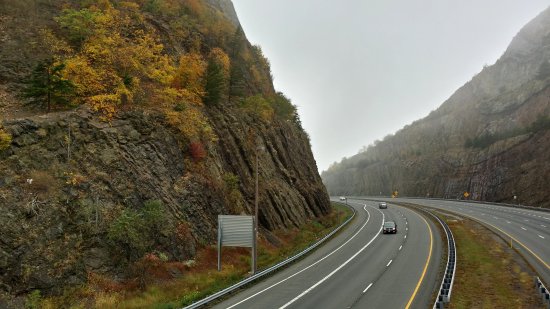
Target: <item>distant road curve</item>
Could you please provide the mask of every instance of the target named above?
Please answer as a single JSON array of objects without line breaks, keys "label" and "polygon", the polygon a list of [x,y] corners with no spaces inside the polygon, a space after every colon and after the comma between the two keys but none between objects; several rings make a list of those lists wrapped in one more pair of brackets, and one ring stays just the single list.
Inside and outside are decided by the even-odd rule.
[{"label": "distant road curve", "polygon": [[[407,208],[389,204],[389,208],[380,210],[375,202],[361,202],[350,200],[349,204],[357,210],[357,217],[348,228],[310,255],[267,279],[244,290],[214,307],[215,308],[421,308],[431,307],[431,295],[437,279],[437,274],[441,257],[441,239],[434,224],[419,214]],[[387,235],[381,234],[381,227],[385,219],[395,221],[398,226],[398,234]]]},{"label": "distant road curve", "polygon": [[465,201],[457,201],[430,199],[417,199],[399,198],[395,199],[372,197],[364,197],[364,199],[380,200],[411,203],[419,205],[438,209],[453,213],[480,221],[504,237],[507,241],[511,241],[513,246],[519,249],[537,271],[545,283],[550,283],[550,212],[511,207],[502,205],[474,203]]}]

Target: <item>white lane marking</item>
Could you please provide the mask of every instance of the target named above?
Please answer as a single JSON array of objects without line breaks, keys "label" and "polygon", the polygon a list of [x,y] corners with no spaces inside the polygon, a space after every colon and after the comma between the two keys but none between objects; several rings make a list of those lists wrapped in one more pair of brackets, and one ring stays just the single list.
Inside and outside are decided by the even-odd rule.
[{"label": "white lane marking", "polygon": [[500,219],[498,217],[494,216],[492,217],[495,219]]},{"label": "white lane marking", "polygon": [[399,248],[399,252],[402,248],[402,244]]},{"label": "white lane marking", "polygon": [[540,238],[545,239],[545,237],[541,235],[538,235]]},{"label": "white lane marking", "polygon": [[407,237],[407,235],[405,235],[404,238],[405,240]]},{"label": "white lane marking", "polygon": [[389,266],[392,262],[394,260],[390,260],[386,266],[386,267],[390,267]]},{"label": "white lane marking", "polygon": [[406,229],[408,232],[408,227]]},{"label": "white lane marking", "polygon": [[385,220],[385,215],[381,212],[383,216],[382,223],[378,232],[370,241],[352,256],[348,259],[342,264],[322,279],[300,294],[279,308],[282,309],[286,308],[311,291],[312,290],[327,280],[331,277],[338,271],[347,265],[351,261],[356,257],[370,245],[380,234],[383,228],[383,224]]},{"label": "white lane marking", "polygon": [[[369,212],[366,208],[366,205],[362,208],[367,212],[368,216],[367,220],[355,234],[345,242],[333,251],[328,254],[322,258],[301,270],[290,276],[286,278],[281,280],[274,284],[254,294],[227,308],[228,309],[232,308],[239,305],[244,302],[258,295],[263,293],[268,290],[292,278],[312,267],[316,265],[338,251],[348,243],[354,238],[362,231],[369,221],[371,216]],[[382,228],[385,217],[384,214],[380,211],[383,216],[382,225],[380,231]],[[378,237],[380,230],[371,241]]]},{"label": "white lane marking", "polygon": [[485,216],[485,214],[483,213],[480,214],[483,216]]},{"label": "white lane marking", "polygon": [[529,222],[529,220],[528,219],[524,219],[524,221]]},{"label": "white lane marking", "polygon": [[546,228],[547,226],[546,225],[542,225],[541,223],[541,226]]},{"label": "white lane marking", "polygon": [[526,231],[527,229],[523,227],[520,228]]},{"label": "white lane marking", "polygon": [[509,221],[505,221],[509,224],[512,222]]},{"label": "white lane marking", "polygon": [[364,293],[374,284],[372,283],[371,283],[364,289],[363,293]]}]

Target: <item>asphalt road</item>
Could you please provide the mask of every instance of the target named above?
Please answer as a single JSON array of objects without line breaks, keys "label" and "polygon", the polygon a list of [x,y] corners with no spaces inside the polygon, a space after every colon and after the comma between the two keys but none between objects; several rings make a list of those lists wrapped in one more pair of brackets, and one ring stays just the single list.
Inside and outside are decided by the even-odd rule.
[{"label": "asphalt road", "polygon": [[[376,203],[350,200],[350,205],[357,210],[356,219],[351,222],[350,226],[323,246],[303,259],[270,277],[236,294],[232,297],[217,305],[213,308],[408,308],[422,308],[431,307],[431,295],[434,288],[439,285],[437,275],[441,259],[441,240],[437,227],[430,221],[410,209],[389,204],[388,209],[379,210]],[[396,221],[398,228],[398,234],[381,234],[381,227],[384,221]]]},{"label": "asphalt road", "polygon": [[[453,201],[397,198],[393,201],[412,203],[439,209],[454,213],[458,215],[475,219],[486,224],[501,235],[521,252],[535,268],[541,277],[546,283],[550,283],[550,212],[523,209],[498,205],[471,203],[459,201]],[[393,199],[386,199],[390,201]]]}]

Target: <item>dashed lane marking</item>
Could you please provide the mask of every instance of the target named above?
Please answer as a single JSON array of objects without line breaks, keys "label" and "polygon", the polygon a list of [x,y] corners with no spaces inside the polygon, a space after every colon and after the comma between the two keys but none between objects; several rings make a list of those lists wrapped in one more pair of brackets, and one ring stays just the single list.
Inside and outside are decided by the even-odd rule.
[{"label": "dashed lane marking", "polygon": [[372,283],[371,283],[364,289],[363,293],[364,293],[374,284]]}]

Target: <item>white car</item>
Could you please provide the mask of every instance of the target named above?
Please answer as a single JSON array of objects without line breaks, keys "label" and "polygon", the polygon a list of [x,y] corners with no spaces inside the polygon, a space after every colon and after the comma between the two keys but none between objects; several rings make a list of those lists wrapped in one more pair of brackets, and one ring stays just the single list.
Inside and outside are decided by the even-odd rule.
[{"label": "white car", "polygon": [[346,199],[347,198],[342,196],[338,198],[342,201],[345,201]]}]

